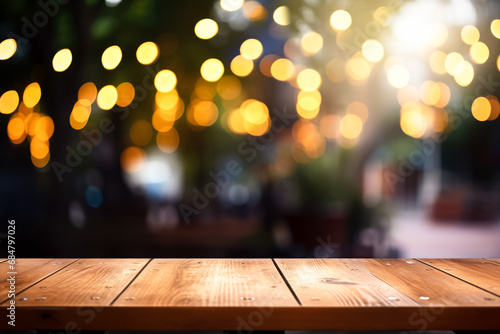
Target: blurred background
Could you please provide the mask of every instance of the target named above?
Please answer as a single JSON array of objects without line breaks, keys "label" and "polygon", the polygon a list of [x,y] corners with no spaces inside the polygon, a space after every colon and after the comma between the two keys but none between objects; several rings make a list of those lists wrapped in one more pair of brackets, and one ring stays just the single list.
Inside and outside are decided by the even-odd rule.
[{"label": "blurred background", "polygon": [[0,236],[6,238],[7,220],[16,220],[16,256],[23,257],[500,257],[500,172],[500,102],[500,3],[492,0],[323,0],[282,1],[260,0],[166,1],[74,0],[21,1],[0,2],[0,215],[4,228]]}]

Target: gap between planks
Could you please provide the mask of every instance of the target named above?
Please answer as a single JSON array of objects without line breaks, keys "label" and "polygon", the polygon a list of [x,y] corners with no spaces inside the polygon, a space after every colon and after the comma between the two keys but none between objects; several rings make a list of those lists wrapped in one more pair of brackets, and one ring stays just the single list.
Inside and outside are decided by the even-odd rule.
[{"label": "gap between planks", "polygon": [[128,283],[117,295],[112,301],[109,305],[110,306],[112,306],[118,299],[128,288],[143,271],[151,262],[154,259],[152,258],[151,257],[148,261],[139,271]]},{"label": "gap between planks", "polygon": [[295,292],[288,281],[285,276],[276,262],[274,258],[272,258],[272,261],[274,265],[281,277],[284,282],[299,305],[300,306],[302,306],[302,304],[300,300]]},{"label": "gap between planks", "polygon": [[[413,258],[415,260],[431,267],[457,279],[473,286],[484,291],[494,295],[500,298],[500,294],[493,292],[471,282],[458,276],[448,272],[444,270],[425,262],[424,263],[425,259],[421,260],[417,258]],[[497,264],[499,264],[493,261],[487,260],[488,261]]]},{"label": "gap between planks", "polygon": [[[62,267],[59,269],[44,277],[35,281],[31,284],[25,287],[25,288],[18,292],[16,292],[16,296],[22,293],[30,288],[46,279],[59,272],[65,268],[76,262],[80,260],[81,259],[75,259],[75,260]],[[12,298],[6,298],[8,299],[0,300],[0,304],[2,304],[6,302]],[[4,262],[3,260],[2,263]]]}]

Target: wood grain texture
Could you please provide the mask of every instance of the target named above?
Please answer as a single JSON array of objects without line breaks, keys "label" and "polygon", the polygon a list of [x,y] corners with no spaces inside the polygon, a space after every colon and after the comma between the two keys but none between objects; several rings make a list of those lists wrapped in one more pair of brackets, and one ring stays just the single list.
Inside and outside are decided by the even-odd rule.
[{"label": "wood grain texture", "polygon": [[7,295],[10,288],[10,282],[6,279],[13,275],[7,273],[15,271],[18,274],[13,274],[15,277],[15,287],[16,295],[19,295],[23,290],[50,275],[60,270],[77,259],[17,259],[15,265],[15,269],[11,271],[9,262],[4,262],[0,263],[0,299],[3,303],[7,299]]},{"label": "wood grain texture", "polygon": [[87,306],[98,306],[109,305],[146,264],[149,259],[80,259],[60,271],[36,284],[17,296],[17,306],[22,307],[32,306],[41,307],[57,306],[61,307],[76,306],[82,307]]},{"label": "wood grain texture", "polygon": [[217,306],[294,306],[298,305],[273,263],[271,259],[154,259],[128,288],[123,293],[113,305],[118,306],[189,306],[194,307]]},{"label": "wood grain texture", "polygon": [[361,306],[365,307],[376,306],[417,306],[418,304],[397,290],[372,275],[366,270],[360,267],[350,260],[346,259],[278,259],[276,262],[303,305],[308,306]]},{"label": "wood grain texture", "polygon": [[393,287],[397,289],[423,306],[487,306],[500,306],[500,298],[434,268],[428,265],[412,259],[353,259],[352,261],[364,268]]},{"label": "wood grain texture", "polygon": [[487,258],[486,260],[492,261],[495,262],[500,263],[500,258]]},{"label": "wood grain texture", "polygon": [[[456,298],[448,288],[448,279],[460,280],[445,273],[445,290],[438,295],[446,305],[420,305],[396,289],[350,259],[295,259],[275,261],[304,305],[297,303],[271,259],[244,260],[230,259],[171,259],[143,260],[90,259],[78,261],[27,289],[20,297],[28,296],[28,300],[16,302],[16,329],[47,329],[76,332],[80,330],[132,330],[181,331],[232,330],[248,333],[257,330],[412,330],[420,332],[426,330],[500,330],[500,306],[482,304],[452,305]],[[426,286],[430,273],[417,280],[409,280],[406,284]],[[481,260],[490,264],[478,264],[478,271],[488,271],[495,262]],[[12,329],[4,320],[0,325],[0,330]],[[404,283],[408,275],[405,270],[400,271],[404,278],[395,280]],[[42,296],[37,289],[49,291]],[[478,288],[479,295],[488,293]],[[45,300],[36,300],[43,296]]]},{"label": "wood grain texture", "polygon": [[449,274],[468,282],[500,297],[500,264],[490,261],[482,259],[419,259],[419,260],[443,271]]}]

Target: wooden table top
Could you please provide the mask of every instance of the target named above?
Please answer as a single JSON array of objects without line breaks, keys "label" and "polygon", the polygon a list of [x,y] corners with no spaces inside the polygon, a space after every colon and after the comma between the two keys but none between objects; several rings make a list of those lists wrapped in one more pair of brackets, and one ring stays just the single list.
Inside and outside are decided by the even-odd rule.
[{"label": "wooden table top", "polygon": [[[500,329],[500,259],[154,259],[18,259],[15,265],[15,328],[8,325],[5,315],[0,323],[0,329],[133,330],[409,330],[437,330]],[[10,282],[6,280],[11,276],[8,262],[4,260],[0,263],[0,298],[3,311],[8,313]]]}]

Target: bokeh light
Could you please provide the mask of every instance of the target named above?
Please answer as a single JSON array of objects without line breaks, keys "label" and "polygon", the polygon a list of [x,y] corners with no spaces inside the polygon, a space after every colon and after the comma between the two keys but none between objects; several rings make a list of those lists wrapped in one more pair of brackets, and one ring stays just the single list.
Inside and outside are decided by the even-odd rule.
[{"label": "bokeh light", "polygon": [[335,10],[330,17],[330,24],[333,29],[338,31],[342,31],[347,29],[351,26],[352,20],[351,16],[347,11],[343,10]]},{"label": "bokeh light", "polygon": [[155,62],[159,55],[159,51],[158,46],[153,42],[149,41],[141,44],[138,48],[136,52],[136,57],[139,63],[144,65],[148,65],[153,63],[154,62]]},{"label": "bokeh light", "polygon": [[205,40],[213,38],[217,33],[219,29],[217,24],[214,20],[207,18],[206,18],[197,22],[194,29],[195,35],[199,38]]},{"label": "bokeh light", "polygon": [[339,130],[342,136],[349,139],[353,139],[359,137],[362,131],[363,127],[363,122],[360,117],[354,114],[347,114],[340,119],[339,126]]},{"label": "bokeh light", "polygon": [[31,140],[30,147],[30,151],[32,156],[38,159],[43,159],[49,152],[49,147],[48,142],[44,141],[41,140],[35,137]]},{"label": "bokeh light", "polygon": [[36,82],[29,84],[24,91],[23,96],[23,101],[26,107],[31,108],[32,108],[40,101],[41,95],[41,90],[40,85]]},{"label": "bokeh light", "polygon": [[155,102],[158,107],[164,110],[169,110],[173,108],[177,105],[179,101],[179,97],[178,92],[174,89],[170,91],[166,93],[165,93],[158,91],[155,96]]},{"label": "bokeh light", "polygon": [[221,78],[224,73],[224,66],[222,62],[218,59],[214,58],[210,58],[205,61],[201,66],[200,71],[202,77],[207,81],[211,82],[215,82]]},{"label": "bokeh light", "polygon": [[488,118],[489,121],[492,121],[497,119],[500,114],[500,105],[499,101],[497,97],[493,95],[491,95],[487,97],[488,101],[490,102],[491,110],[490,116]]},{"label": "bokeh light", "polygon": [[248,99],[241,104],[240,109],[245,120],[245,121],[250,122],[256,124],[260,124],[264,122],[269,115],[268,107],[262,102],[254,99]]},{"label": "bokeh light", "polygon": [[261,42],[259,40],[255,39],[251,38],[253,39],[248,39],[243,42],[240,47],[240,52],[243,57],[250,60],[254,60],[260,57],[263,51],[263,47]]},{"label": "bokeh light", "polygon": [[349,76],[354,80],[361,81],[367,79],[371,71],[371,67],[369,62],[362,57],[357,54],[355,54],[347,61],[346,66],[346,71]]},{"label": "bokeh light", "polygon": [[428,80],[421,84],[420,90],[421,98],[423,102],[429,105],[433,105],[437,104],[441,96],[440,86],[436,83],[432,81]]},{"label": "bokeh light", "polygon": [[364,56],[368,61],[373,62],[377,62],[381,60],[383,58],[384,54],[384,49],[381,43],[375,40],[368,40],[363,43],[362,48],[362,52]]},{"label": "bokeh light", "polygon": [[172,128],[170,131],[158,133],[156,137],[156,141],[158,148],[162,151],[166,153],[172,153],[176,151],[178,147],[180,142],[180,138],[178,133],[176,129]]},{"label": "bokeh light", "polygon": [[331,139],[335,139],[339,137],[340,136],[340,132],[339,127],[340,117],[334,114],[331,114],[323,116],[320,122],[320,129],[323,135],[327,138]]},{"label": "bokeh light", "polygon": [[232,100],[236,98],[240,95],[242,89],[240,80],[236,77],[229,75],[223,77],[218,81],[217,86],[217,92],[223,99],[228,100]]},{"label": "bokeh light", "polygon": [[253,136],[259,136],[263,135],[268,131],[270,127],[270,123],[269,112],[268,107],[262,102],[254,99],[250,99],[243,102],[240,107],[240,111],[243,117],[244,121],[243,126],[246,132],[247,133]]},{"label": "bokeh light", "polygon": [[287,6],[279,6],[273,13],[273,19],[277,24],[282,26],[286,26],[290,24],[290,15],[289,10]]},{"label": "bokeh light", "polygon": [[228,12],[232,12],[236,11],[242,7],[244,2],[244,0],[220,0],[220,4],[221,8]]},{"label": "bokeh light", "polygon": [[10,90],[4,93],[3,93],[1,97],[0,98],[0,113],[5,114],[9,114],[14,112],[18,106],[19,104],[19,96],[16,90]]},{"label": "bokeh light", "polygon": [[34,166],[38,168],[42,168],[46,166],[48,163],[50,159],[50,152],[48,152],[46,156],[45,156],[41,159],[39,159],[31,155],[31,160]]},{"label": "bokeh light", "polygon": [[23,118],[24,117],[19,114],[15,113],[17,114],[12,115],[8,123],[7,128],[7,134],[12,143],[16,144],[20,144],[24,140],[26,136],[25,127],[25,123]]},{"label": "bokeh light", "polygon": [[117,99],[116,104],[121,107],[127,107],[134,99],[135,95],[135,91],[134,87],[131,83],[127,82],[123,82],[125,83],[122,83],[116,87],[117,95]]},{"label": "bokeh light", "polygon": [[310,161],[310,159],[315,159],[323,155],[326,146],[326,142],[324,137],[315,124],[306,120],[300,120],[295,122],[292,128],[292,134],[296,141],[296,142],[292,148],[292,156],[297,163],[306,163]]},{"label": "bokeh light", "polygon": [[461,33],[461,37],[464,43],[471,45],[479,41],[480,36],[480,32],[479,31],[476,27],[471,25],[467,25],[462,28]]},{"label": "bokeh light", "polygon": [[142,169],[143,166],[146,159],[146,153],[140,147],[131,146],[122,151],[120,158],[120,163],[123,170],[130,173],[136,172]]},{"label": "bokeh light", "polygon": [[212,84],[211,83],[206,81],[202,78],[200,78],[196,83],[194,93],[197,99],[198,98],[202,100],[209,100],[213,99],[217,92],[216,91],[216,87]]},{"label": "bokeh light", "polygon": [[73,108],[72,115],[73,117],[76,122],[81,123],[86,123],[90,115],[91,111],[87,107],[83,106],[76,106]]},{"label": "bokeh light", "polygon": [[346,114],[353,114],[359,117],[362,121],[364,123],[368,120],[369,116],[369,111],[367,106],[363,103],[358,101],[354,101],[349,104],[346,108]]},{"label": "bokeh light", "polygon": [[145,146],[151,141],[153,133],[153,129],[151,125],[148,121],[144,120],[138,120],[131,125],[130,134],[130,138],[133,143],[138,146]]},{"label": "bokeh light", "polygon": [[49,146],[47,142],[44,142],[39,140],[35,138],[33,138],[30,144],[30,151],[32,159],[33,164],[37,167],[40,168],[44,167],[48,161],[48,159],[46,159],[49,155]]},{"label": "bokeh light", "polygon": [[31,136],[35,136],[36,134],[36,125],[41,116],[40,115],[39,113],[33,112],[26,116],[24,120],[25,122],[25,130],[27,134]]},{"label": "bokeh light", "polygon": [[267,54],[260,60],[259,64],[259,68],[262,74],[266,76],[267,77],[272,77],[271,71],[271,67],[274,62],[278,59],[280,59],[280,57],[274,54]]},{"label": "bokeh light", "polygon": [[468,86],[472,81],[474,77],[474,70],[472,64],[471,64],[467,61],[462,61],[459,65],[454,68],[459,70],[455,70],[456,73],[454,77],[456,82],[461,86],[464,87]]},{"label": "bokeh light", "polygon": [[297,111],[299,115],[303,118],[308,119],[312,119],[316,117],[319,112],[322,100],[321,94],[317,91],[300,91],[297,98]]},{"label": "bokeh light", "polygon": [[241,111],[238,107],[237,109],[233,109],[229,114],[227,121],[228,122],[228,126],[233,133],[240,134],[245,134],[246,132],[244,126],[245,120]]},{"label": "bokeh light", "polygon": [[72,62],[72,54],[70,50],[66,48],[59,51],[54,55],[52,63],[53,67],[53,69],[57,72],[62,72],[68,69]]},{"label": "bokeh light", "polygon": [[320,75],[316,70],[312,69],[304,69],[298,74],[297,79],[297,83],[300,88],[301,89],[305,91],[312,91],[317,90],[320,86],[322,82],[321,76]]},{"label": "bokeh light", "polygon": [[45,115],[37,119],[34,127],[35,137],[42,141],[48,141],[52,136],[54,132],[54,123],[51,117]]},{"label": "bokeh light", "polygon": [[271,75],[276,79],[280,81],[287,81],[291,79],[295,74],[295,68],[293,63],[289,60],[285,58],[280,58],[273,62],[270,69]]},{"label": "bokeh light", "polygon": [[170,70],[161,70],[161,71],[157,73],[154,80],[154,84],[157,90],[164,93],[168,92],[172,90],[176,87],[177,83],[177,78],[175,74],[175,73]]},{"label": "bokeh light", "polygon": [[451,98],[451,92],[449,86],[442,82],[438,82],[437,84],[439,87],[440,92],[440,96],[438,100],[434,105],[438,108],[443,108],[448,105],[449,102]]},{"label": "bokeh light", "polygon": [[489,49],[485,43],[480,42],[476,42],[470,47],[470,51],[469,53],[472,60],[477,64],[484,64],[487,60],[489,57]]},{"label": "bokeh light", "polygon": [[496,19],[492,21],[490,27],[492,34],[498,39],[500,39],[500,19]]},{"label": "bokeh light", "polygon": [[421,106],[413,102],[409,102],[401,107],[400,125],[403,132],[409,136],[415,138],[420,138],[424,135],[427,130],[427,123],[422,111]]},{"label": "bokeh light", "polygon": [[199,126],[207,127],[214,124],[218,117],[218,108],[213,102],[209,101],[201,101],[194,106],[194,119]]},{"label": "bokeh light", "polygon": [[84,128],[88,121],[91,112],[90,107],[89,105],[85,105],[80,103],[81,102],[77,102],[74,106],[70,115],[69,122],[70,120],[70,125],[73,129],[78,130]]},{"label": "bokeh light", "polygon": [[472,114],[475,119],[482,122],[487,120],[490,116],[492,108],[490,102],[487,98],[483,97],[477,97],[473,102],[471,108]]},{"label": "bokeh light", "polygon": [[0,60],[6,60],[12,57],[15,53],[17,49],[17,42],[13,39],[11,38],[3,40],[0,44]]},{"label": "bokeh light", "polygon": [[117,101],[118,97],[118,93],[116,88],[112,85],[107,85],[107,86],[102,87],[97,96],[97,104],[101,109],[105,110],[109,110],[113,108]]},{"label": "bokeh light", "polygon": [[260,2],[256,1],[245,1],[242,7],[242,12],[245,18],[246,17],[249,21],[253,22],[257,22],[263,20],[268,17],[267,16],[267,11],[265,7],[260,4]]},{"label": "bokeh light", "polygon": [[253,61],[246,58],[241,55],[237,55],[231,62],[230,64],[230,68],[233,73],[234,74],[240,77],[244,77],[247,76],[253,71],[254,65]]},{"label": "bokeh light", "polygon": [[116,68],[120,63],[122,59],[122,52],[120,47],[116,45],[115,45],[108,47],[103,53],[101,59],[102,64],[104,68],[108,70],[112,70]]},{"label": "bokeh light", "polygon": [[78,92],[78,100],[83,104],[87,105],[91,105],[96,100],[97,96],[97,89],[96,85],[92,82],[87,82],[81,86]]},{"label": "bokeh light", "polygon": [[439,74],[443,74],[447,73],[445,66],[445,62],[446,60],[447,54],[441,51],[433,51],[430,55],[429,59],[429,63],[431,68],[435,73]]},{"label": "bokeh light", "polygon": [[301,45],[302,49],[306,55],[313,55],[319,52],[323,47],[323,38],[319,33],[315,32],[309,32],[305,34],[304,34],[301,39]]},{"label": "bokeh light", "polygon": [[431,127],[433,131],[437,133],[444,132],[446,129],[449,123],[449,119],[447,111],[444,109],[434,109],[430,115],[432,119],[431,122],[432,122]]},{"label": "bokeh light", "polygon": [[158,109],[153,113],[152,120],[152,124],[155,130],[159,132],[166,132],[171,130],[174,125],[175,119],[174,115],[173,114],[169,112],[165,112],[164,113],[162,109]]},{"label": "bokeh light", "polygon": [[462,55],[456,52],[451,52],[446,56],[445,63],[445,68],[448,73],[453,76],[459,74],[463,69],[464,59]]}]

